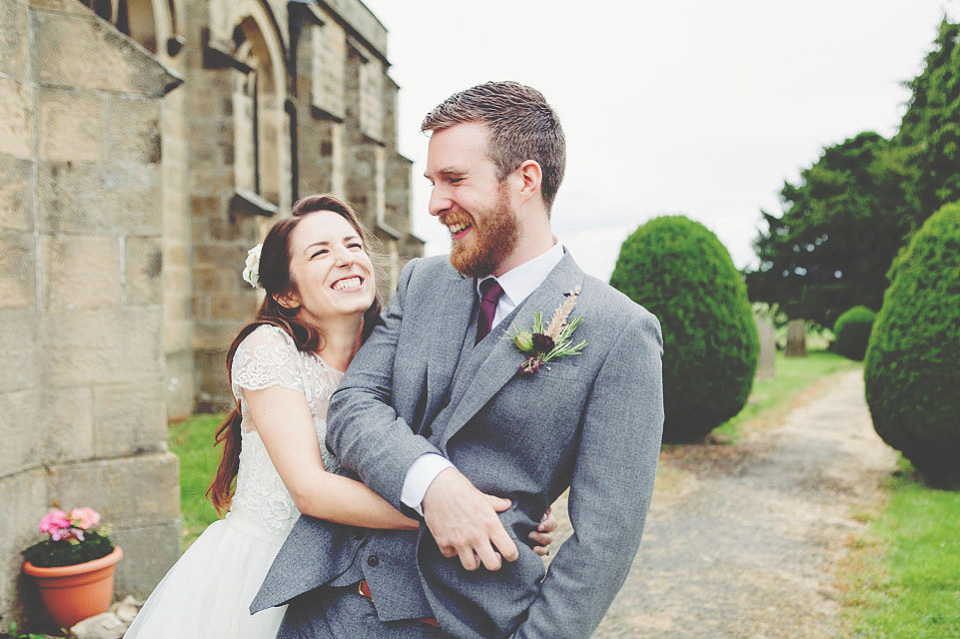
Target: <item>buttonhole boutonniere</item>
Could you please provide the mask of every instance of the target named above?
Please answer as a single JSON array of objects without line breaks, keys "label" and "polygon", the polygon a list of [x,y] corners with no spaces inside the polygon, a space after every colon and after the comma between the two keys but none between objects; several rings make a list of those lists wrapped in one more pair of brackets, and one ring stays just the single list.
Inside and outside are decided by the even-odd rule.
[{"label": "buttonhole boutonniere", "polygon": [[586,339],[574,344],[571,336],[583,320],[582,316],[567,322],[580,291],[580,285],[576,288],[565,294],[566,299],[556,310],[548,325],[544,329],[541,311],[535,311],[533,324],[530,330],[523,330],[513,327],[513,332],[506,337],[513,339],[517,348],[528,357],[519,367],[517,372],[524,377],[532,377],[550,361],[565,356],[579,354],[587,344]]}]

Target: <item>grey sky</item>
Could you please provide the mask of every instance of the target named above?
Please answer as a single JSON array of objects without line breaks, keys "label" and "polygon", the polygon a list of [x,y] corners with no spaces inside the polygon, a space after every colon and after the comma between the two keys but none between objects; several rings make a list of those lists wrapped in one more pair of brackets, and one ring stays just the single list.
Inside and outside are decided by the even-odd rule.
[{"label": "grey sky", "polygon": [[822,147],[871,129],[888,136],[895,131],[909,94],[900,84],[918,74],[944,12],[954,20],[960,12],[960,0],[739,0],[553,1],[440,2],[432,0],[364,0],[389,30],[390,75],[400,84],[400,150],[414,161],[414,231],[427,241],[427,254],[446,253],[450,243],[446,232],[427,212],[429,185],[422,176],[427,144],[418,127],[423,115],[451,93],[488,80],[515,79],[540,89],[561,115],[568,142],[567,173],[553,209],[554,229],[584,269],[602,279],[609,279],[622,240],[641,223],[660,214],[682,213],[705,224],[721,238],[739,268],[755,262],[751,241],[756,237],[761,208],[780,213],[778,193],[784,180],[796,180],[800,170],[816,160]]}]

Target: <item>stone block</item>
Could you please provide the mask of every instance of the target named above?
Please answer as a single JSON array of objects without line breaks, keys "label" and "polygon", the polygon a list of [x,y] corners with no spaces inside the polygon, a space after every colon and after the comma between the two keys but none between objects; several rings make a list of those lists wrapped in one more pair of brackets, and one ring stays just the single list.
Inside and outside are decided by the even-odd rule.
[{"label": "stone block", "polygon": [[[201,349],[214,349],[225,354],[228,347],[244,325],[254,318],[251,314],[249,317],[235,320],[197,320],[194,325],[193,347]],[[223,363],[226,357],[220,357],[220,367],[223,371]]]},{"label": "stone block", "polygon": [[[41,83],[82,89],[126,93],[159,98],[170,87],[179,83],[177,76],[165,68],[148,52],[107,22],[97,18],[89,11],[68,15],[55,8],[49,12],[38,10],[33,11],[34,46],[35,51],[34,59],[36,79]],[[90,64],[90,60],[96,60],[98,64]]]},{"label": "stone block", "polygon": [[27,3],[32,9],[54,12],[79,16],[92,17],[92,12],[85,6],[69,0],[28,0]]},{"label": "stone block", "polygon": [[222,215],[226,207],[223,203],[220,197],[211,195],[198,195],[191,198],[191,212],[194,217],[217,217]]},{"label": "stone block", "polygon": [[771,322],[760,317],[755,317],[758,332],[759,344],[759,353],[756,377],[759,380],[771,380],[775,378],[775,369],[776,337],[774,328]]},{"label": "stone block", "polygon": [[239,293],[245,289],[250,290],[249,286],[242,278],[243,263],[236,270],[228,268],[205,266],[198,266],[194,269],[193,280],[194,290],[198,292],[234,292]]},{"label": "stone block", "polygon": [[128,457],[97,460],[50,466],[50,498],[65,506],[87,505],[96,509],[115,531],[168,524],[179,518],[179,474],[177,457],[171,453],[158,453]]},{"label": "stone block", "polygon": [[241,293],[227,294],[214,293],[211,297],[212,318],[216,320],[224,319],[229,320],[240,320],[249,321],[253,319],[259,305],[257,297],[254,291],[250,289]]},{"label": "stone block", "polygon": [[108,120],[108,100],[106,96],[79,92],[73,90],[56,88],[37,88],[38,137],[38,158],[44,160],[80,162],[97,162],[107,158],[108,149],[106,133],[118,124]]},{"label": "stone block", "polygon": [[42,433],[42,455],[45,463],[60,463],[91,458],[94,454],[94,438],[93,393],[88,385],[64,387],[47,387],[42,390],[42,410],[39,422],[42,427],[35,437]]},{"label": "stone block", "polygon": [[229,387],[225,366],[227,347],[220,348],[195,348],[194,354],[195,368],[195,382],[197,390],[197,411],[210,412],[230,409],[234,403]]},{"label": "stone block", "polygon": [[21,231],[33,231],[32,164],[29,160],[20,159],[4,153],[0,153],[0,228]]},{"label": "stone block", "polygon": [[[4,25],[4,29],[0,29],[0,73],[24,80],[29,67],[27,63],[28,47],[28,38],[27,9],[25,5],[19,2],[4,1],[0,5],[0,24]],[[4,95],[1,90],[0,95]]]},{"label": "stone block", "polygon": [[205,294],[196,294],[191,295],[191,315],[197,319],[208,319],[210,315],[210,311],[209,296]]},{"label": "stone block", "polygon": [[117,615],[112,612],[104,612],[79,621],[70,628],[71,635],[77,639],[122,639],[129,625],[121,621]]},{"label": "stone block", "polygon": [[30,470],[6,475],[0,478],[0,501],[3,505],[3,515],[0,519],[0,611],[11,610],[18,601],[18,579],[21,573],[22,557],[20,553],[34,543],[42,539],[37,527],[40,519],[47,511],[49,504],[47,494],[46,472],[41,468],[35,468]]},{"label": "stone block", "polygon": [[233,167],[213,167],[197,166],[192,163],[189,175],[189,187],[191,193],[204,194],[232,193],[234,185],[234,174]]},{"label": "stone block", "polygon": [[0,307],[34,307],[36,302],[36,256],[35,239],[32,233],[0,230]]},{"label": "stone block", "polygon": [[211,244],[196,246],[194,250],[194,261],[196,266],[201,266],[226,269],[235,269],[238,273],[242,272],[249,248],[241,244]]},{"label": "stone block", "polygon": [[168,355],[167,365],[168,373],[170,368],[169,353],[189,349],[193,341],[193,322],[191,318],[185,317],[181,319],[167,319],[164,323],[164,349]]},{"label": "stone block", "polygon": [[109,155],[111,162],[122,166],[129,162],[143,164],[158,164],[161,160],[160,103],[156,100],[147,100],[118,96],[114,96],[109,103],[110,126],[109,131]]},{"label": "stone block", "polygon": [[806,357],[806,324],[804,320],[800,319],[793,319],[788,322],[787,340],[785,352],[785,357]]},{"label": "stone block", "polygon": [[168,351],[166,355],[167,369],[167,376],[165,390],[165,397],[168,420],[183,419],[193,414],[195,389],[194,382],[194,359],[192,349],[187,348],[173,352]]},{"label": "stone block", "polygon": [[37,388],[0,393],[0,439],[3,443],[4,451],[3,473],[19,472],[41,465],[43,453],[42,448],[43,442],[41,426],[41,392]]},{"label": "stone block", "polygon": [[180,288],[172,290],[167,286],[164,304],[164,311],[165,325],[183,320],[192,321],[191,304],[191,296],[189,292],[189,287]]},{"label": "stone block", "polygon": [[160,204],[160,174],[158,166],[133,164],[112,168],[91,163],[42,162],[38,164],[40,233],[73,233],[86,235],[100,233],[122,235],[126,234],[143,236],[160,235],[164,229]]},{"label": "stone block", "polygon": [[157,381],[139,384],[121,384],[95,387],[93,391],[93,420],[95,436],[94,456],[103,458],[137,454],[144,452],[166,452],[167,423],[164,402],[164,385],[162,380]]},{"label": "stone block", "polygon": [[43,344],[56,344],[57,348],[45,349],[42,367],[45,383],[63,386],[88,384],[92,381],[102,384],[118,383],[149,382],[163,379],[162,355],[162,308],[154,306],[148,307],[118,307],[99,309],[83,309],[47,313],[40,320],[40,338]]},{"label": "stone block", "polygon": [[[33,130],[31,116],[32,110],[31,87],[11,78],[0,76],[0,153],[9,154],[22,159],[28,159],[32,157],[32,134]],[[8,31],[5,27],[1,31]]]},{"label": "stone block", "polygon": [[127,237],[125,241],[125,295],[124,299],[127,304],[160,304],[163,300],[163,280],[162,276],[163,262],[162,243],[160,237]]},{"label": "stone block", "polygon": [[168,569],[175,563],[180,553],[180,524],[178,519],[169,522],[148,527],[116,529],[111,538],[124,550],[124,558],[117,566],[115,574],[115,596],[132,595],[142,602],[160,581]]},{"label": "stone block", "polygon": [[3,328],[0,332],[0,351],[3,355],[3,361],[17,364],[0,366],[0,388],[7,392],[40,387],[41,383],[40,377],[42,356],[42,350],[38,337],[38,313],[34,308],[0,308],[0,324]]},{"label": "stone block", "polygon": [[180,197],[186,187],[182,189],[177,189],[165,181],[163,185],[163,197],[164,235],[168,243],[190,243],[192,230],[190,212],[186,205],[187,199]]},{"label": "stone block", "polygon": [[251,248],[261,240],[256,225],[242,219],[233,219],[220,217],[218,218],[207,218],[210,239],[216,241],[238,241]]},{"label": "stone block", "polygon": [[41,237],[41,287],[43,298],[43,308],[48,311],[78,308],[96,308],[119,305],[121,298],[121,265],[120,244],[118,238],[106,236],[45,236]]},{"label": "stone block", "polygon": [[[190,256],[190,245],[172,240],[169,235],[165,238],[163,261],[163,273],[165,277],[169,271],[179,269],[186,271],[191,268],[192,264]],[[189,285],[184,290],[189,291]]]}]

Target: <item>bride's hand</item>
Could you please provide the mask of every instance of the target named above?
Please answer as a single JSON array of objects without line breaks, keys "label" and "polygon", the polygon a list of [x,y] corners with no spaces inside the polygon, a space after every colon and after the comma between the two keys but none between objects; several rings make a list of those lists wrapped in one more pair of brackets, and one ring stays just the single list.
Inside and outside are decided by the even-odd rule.
[{"label": "bride's hand", "polygon": [[553,533],[556,529],[558,525],[558,521],[553,515],[552,508],[548,508],[544,514],[537,528],[529,534],[529,538],[539,545],[533,547],[534,552],[541,556],[546,556],[550,554],[549,546],[555,541]]}]

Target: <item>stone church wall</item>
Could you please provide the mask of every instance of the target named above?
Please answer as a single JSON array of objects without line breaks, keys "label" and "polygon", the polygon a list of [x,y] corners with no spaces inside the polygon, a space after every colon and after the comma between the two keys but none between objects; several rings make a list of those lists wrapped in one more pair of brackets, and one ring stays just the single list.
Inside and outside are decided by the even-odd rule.
[{"label": "stone church wall", "polygon": [[118,566],[117,593],[148,593],[179,553],[179,462],[166,448],[167,420],[231,406],[224,367],[226,350],[238,329],[251,318],[261,299],[239,277],[246,253],[299,196],[329,191],[350,199],[379,241],[386,259],[379,277],[381,294],[388,295],[405,260],[422,254],[423,243],[410,232],[410,162],[396,150],[396,84],[387,76],[386,30],[359,0],[300,1],[260,0],[0,0],[0,197],[0,436],[6,445],[0,483],[0,616],[28,619],[38,607],[20,573],[21,551],[37,539],[36,523],[50,506],[91,506],[102,512],[127,556]]},{"label": "stone church wall", "polygon": [[162,261],[163,233],[160,123],[162,98],[181,81],[148,53],[74,0],[1,1],[3,40],[0,49],[0,330],[0,439],[5,443],[0,483],[0,611],[10,611],[18,601],[31,614],[31,588],[19,575],[22,550],[38,538],[36,523],[51,505],[96,507],[113,525],[113,537],[128,555],[117,571],[118,590],[137,590],[158,579],[179,550],[178,462],[165,445]]}]

